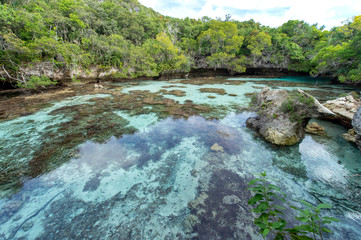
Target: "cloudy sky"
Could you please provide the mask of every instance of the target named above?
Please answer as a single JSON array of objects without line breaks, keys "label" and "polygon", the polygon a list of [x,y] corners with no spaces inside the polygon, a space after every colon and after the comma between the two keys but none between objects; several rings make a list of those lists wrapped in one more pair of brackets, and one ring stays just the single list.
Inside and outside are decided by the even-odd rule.
[{"label": "cloudy sky", "polygon": [[205,15],[214,18],[219,17],[223,19],[226,14],[231,14],[233,19],[242,21],[252,19],[265,25],[273,27],[279,26],[291,19],[303,20],[311,24],[318,23],[320,26],[325,25],[328,29],[334,26],[342,25],[342,22],[357,15],[361,15],[361,0],[138,0],[144,5],[152,8],[156,11],[164,15],[181,18],[189,17],[192,18],[200,18]]}]

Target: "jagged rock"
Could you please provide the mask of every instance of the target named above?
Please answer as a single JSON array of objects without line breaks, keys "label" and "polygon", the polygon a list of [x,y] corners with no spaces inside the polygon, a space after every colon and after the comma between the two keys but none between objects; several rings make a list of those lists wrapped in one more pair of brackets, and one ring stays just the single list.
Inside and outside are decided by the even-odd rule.
[{"label": "jagged rock", "polygon": [[356,133],[354,129],[349,129],[347,133],[343,134],[342,137],[346,140],[350,142],[354,142],[355,144],[356,140]]},{"label": "jagged rock", "polygon": [[317,118],[323,116],[335,115],[332,112],[320,104],[315,98],[301,90],[298,90],[297,94],[290,95],[284,90],[270,90],[267,86],[258,94],[254,109],[259,114],[255,117],[252,117],[247,120],[247,126],[255,129],[269,142],[279,145],[293,145],[301,141],[304,136],[305,132],[304,128],[308,122],[310,118]]},{"label": "jagged rock", "polygon": [[99,84],[94,84],[94,88],[99,89],[103,89],[103,86]]},{"label": "jagged rock", "polygon": [[336,98],[338,99],[327,101],[326,103],[322,104],[337,115],[331,118],[336,120],[342,124],[348,127],[351,127],[351,123],[354,115],[359,107],[361,106],[361,102],[360,100],[356,100],[352,95],[349,95],[345,97]]},{"label": "jagged rock", "polygon": [[309,124],[308,124],[305,129],[306,132],[309,133],[322,136],[326,135],[325,131],[324,133],[324,128],[319,125],[318,123],[314,122]]},{"label": "jagged rock", "polygon": [[219,151],[223,152],[224,150],[225,149],[221,146],[217,144],[219,143],[215,143],[211,146],[211,150],[215,151]]},{"label": "jagged rock", "polygon": [[356,134],[355,141],[360,150],[360,154],[361,152],[361,108],[360,106],[354,115],[352,122],[352,125],[354,129]]}]

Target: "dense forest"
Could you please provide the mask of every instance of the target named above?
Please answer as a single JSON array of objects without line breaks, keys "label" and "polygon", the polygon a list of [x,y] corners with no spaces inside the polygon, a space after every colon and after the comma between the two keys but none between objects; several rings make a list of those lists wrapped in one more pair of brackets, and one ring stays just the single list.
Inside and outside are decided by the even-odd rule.
[{"label": "dense forest", "polygon": [[102,69],[117,69],[111,76],[117,78],[156,77],[162,73],[185,72],[198,68],[225,69],[232,73],[242,73],[248,68],[270,68],[309,73],[313,76],[327,75],[346,83],[361,83],[361,16],[357,16],[347,22],[342,26],[329,30],[297,20],[291,20],[276,28],[264,26],[252,20],[241,22],[233,20],[228,14],[224,20],[205,17],[198,19],[180,19],[164,16],[142,5],[136,0],[7,0],[0,4],[0,63],[2,80],[11,80],[21,87],[51,84],[51,80],[43,76],[33,76],[26,70],[31,66],[38,63],[46,63],[55,69],[84,70],[96,66]]}]

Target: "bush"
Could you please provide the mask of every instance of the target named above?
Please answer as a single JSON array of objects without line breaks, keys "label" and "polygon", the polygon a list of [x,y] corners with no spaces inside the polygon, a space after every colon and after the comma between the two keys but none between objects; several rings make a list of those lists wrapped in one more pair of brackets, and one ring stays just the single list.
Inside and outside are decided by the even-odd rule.
[{"label": "bush", "polygon": [[[254,186],[247,189],[254,193],[254,195],[249,201],[248,204],[252,206],[254,212],[259,215],[254,220],[254,224],[258,226],[260,230],[259,231],[265,239],[271,232],[275,237],[275,239],[315,239],[323,239],[323,233],[332,233],[332,231],[324,227],[324,225],[340,220],[332,217],[322,217],[321,214],[322,209],[328,209],[332,207],[324,203],[315,206],[303,200],[298,200],[303,206],[302,208],[298,208],[289,204],[286,199],[286,195],[276,185],[270,184],[265,171],[262,174],[256,174],[260,177],[250,181],[248,184]],[[294,218],[301,223],[291,228],[282,216],[284,212],[281,212],[288,208],[298,211],[298,216]],[[281,203],[283,202],[286,207],[276,204],[277,199]]]},{"label": "bush", "polygon": [[35,89],[39,87],[43,87],[57,84],[57,82],[53,81],[49,78],[44,75],[40,76],[31,76],[29,80],[24,83],[22,82],[18,82],[17,85],[18,87],[23,88],[31,89]]}]

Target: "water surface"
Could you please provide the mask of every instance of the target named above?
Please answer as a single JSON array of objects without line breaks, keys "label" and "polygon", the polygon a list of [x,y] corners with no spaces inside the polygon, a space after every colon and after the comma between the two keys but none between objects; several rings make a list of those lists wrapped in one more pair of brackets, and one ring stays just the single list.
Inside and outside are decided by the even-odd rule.
[{"label": "water surface", "polygon": [[[329,226],[335,233],[326,239],[361,239],[360,154],[356,146],[345,141],[341,136],[348,129],[333,123],[316,120],[326,131],[327,137],[307,135],[300,144],[290,147],[278,147],[264,141],[245,125],[246,119],[255,113],[244,111],[250,100],[249,94],[268,86],[274,89],[294,90],[301,87],[323,101],[351,91],[359,91],[349,87],[334,85],[327,81],[307,78],[252,79],[245,78],[203,78],[166,81],[104,84],[105,90],[80,91],[74,96],[57,99],[27,116],[5,119],[0,122],[0,197],[0,239],[261,239],[252,221],[253,215],[247,203],[251,195],[245,188],[255,174],[265,170],[291,199],[304,199],[314,204],[324,202],[335,206],[325,215],[338,217],[342,221]],[[215,143],[222,147],[223,151],[210,150]],[[286,218],[291,219],[294,213],[287,211]]]}]

